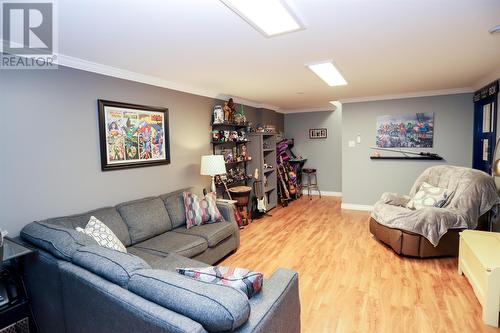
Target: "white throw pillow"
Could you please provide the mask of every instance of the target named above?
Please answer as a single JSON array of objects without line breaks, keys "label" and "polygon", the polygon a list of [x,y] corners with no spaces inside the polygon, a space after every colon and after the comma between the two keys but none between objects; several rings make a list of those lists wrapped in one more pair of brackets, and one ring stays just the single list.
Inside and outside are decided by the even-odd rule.
[{"label": "white throw pillow", "polygon": [[444,206],[453,192],[447,189],[436,187],[429,184],[425,182],[423,182],[415,196],[410,200],[406,206],[407,208],[417,210],[426,207],[436,207],[440,208]]},{"label": "white throw pillow", "polygon": [[84,229],[78,227],[75,229],[79,232],[81,232],[93,237],[100,246],[109,248],[120,252],[127,253],[127,251],[125,247],[113,232],[103,223],[95,217],[91,216],[88,223]]}]

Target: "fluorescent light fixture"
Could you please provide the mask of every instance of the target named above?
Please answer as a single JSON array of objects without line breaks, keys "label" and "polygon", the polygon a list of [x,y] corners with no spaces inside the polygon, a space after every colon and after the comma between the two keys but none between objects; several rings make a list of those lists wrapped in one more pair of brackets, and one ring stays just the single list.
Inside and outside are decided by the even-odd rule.
[{"label": "fluorescent light fixture", "polygon": [[248,23],[267,37],[270,37],[290,32],[298,31],[303,29],[297,18],[292,12],[286,3],[282,0],[221,0],[224,4],[245,20]]},{"label": "fluorescent light fixture", "polygon": [[332,62],[324,62],[322,63],[308,64],[309,69],[313,72],[330,86],[336,86],[347,85],[347,81],[343,77],[337,69]]}]

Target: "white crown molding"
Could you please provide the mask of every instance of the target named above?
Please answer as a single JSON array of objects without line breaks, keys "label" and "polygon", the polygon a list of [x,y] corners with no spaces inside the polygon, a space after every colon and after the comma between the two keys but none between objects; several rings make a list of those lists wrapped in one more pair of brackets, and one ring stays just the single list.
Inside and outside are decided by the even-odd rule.
[{"label": "white crown molding", "polygon": [[475,89],[471,87],[463,87],[465,88],[460,88],[439,90],[435,90],[416,92],[400,94],[371,96],[340,99],[339,101],[343,104],[374,101],[388,100],[409,98],[422,97],[434,96],[447,95],[457,94],[468,93],[474,92]]},{"label": "white crown molding", "polygon": [[[135,72],[93,62],[82,59],[61,54],[57,54],[56,63],[63,66],[122,79],[137,82],[169,89],[192,94],[205,97],[219,99],[226,99],[233,96],[214,92],[210,90],[195,87],[159,78],[154,76],[142,74]],[[233,97],[234,102],[258,108],[263,108],[275,111],[279,111],[279,107],[272,105],[248,100],[243,98]]]},{"label": "white crown molding", "polygon": [[335,110],[335,108],[334,106],[330,104],[329,106],[312,108],[296,109],[280,109],[279,112],[282,113],[286,114],[295,113],[316,112],[330,112]]},{"label": "white crown molding", "polygon": [[373,210],[373,206],[369,205],[365,205],[346,203],[342,203],[341,205],[341,209],[348,210],[368,211],[372,211]]},{"label": "white crown molding", "polygon": [[[342,197],[342,192],[324,191],[320,191],[322,196],[329,197]],[[314,195],[319,195],[319,192],[316,190],[311,190],[311,194]],[[307,190],[303,189],[302,192],[303,195],[307,195]]]}]

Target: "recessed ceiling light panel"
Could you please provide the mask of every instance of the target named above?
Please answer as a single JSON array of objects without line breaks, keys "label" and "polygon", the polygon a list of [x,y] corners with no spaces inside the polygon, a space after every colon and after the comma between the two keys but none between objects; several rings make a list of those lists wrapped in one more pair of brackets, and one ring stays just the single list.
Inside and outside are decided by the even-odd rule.
[{"label": "recessed ceiling light panel", "polygon": [[347,85],[347,82],[341,74],[337,69],[332,62],[321,62],[323,63],[308,64],[309,69],[313,72],[330,86],[338,86]]},{"label": "recessed ceiling light panel", "polygon": [[282,0],[220,0],[222,2],[252,26],[267,37],[270,37],[282,34],[296,31],[304,29],[304,28],[285,2]]}]

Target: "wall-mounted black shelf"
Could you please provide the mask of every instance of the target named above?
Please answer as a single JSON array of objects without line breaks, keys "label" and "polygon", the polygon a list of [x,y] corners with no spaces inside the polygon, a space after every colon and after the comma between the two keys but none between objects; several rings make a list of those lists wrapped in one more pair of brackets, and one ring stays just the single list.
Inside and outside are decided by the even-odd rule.
[{"label": "wall-mounted black shelf", "polygon": [[226,141],[224,142],[212,141],[210,142],[214,145],[218,145],[231,144],[244,144],[250,142],[249,140],[245,141]]},{"label": "wall-mounted black shelf", "polygon": [[241,160],[241,161],[225,162],[226,165],[234,165],[248,162],[250,160]]},{"label": "wall-mounted black shelf", "polygon": [[212,127],[222,127],[222,126],[238,128],[243,128],[248,127],[249,124],[247,123],[230,123],[227,122],[223,123],[218,123],[212,124]]},{"label": "wall-mounted black shelf", "polygon": [[370,159],[375,160],[443,160],[443,158],[439,156],[424,156],[420,157],[416,156],[412,157],[402,156],[370,156]]}]

